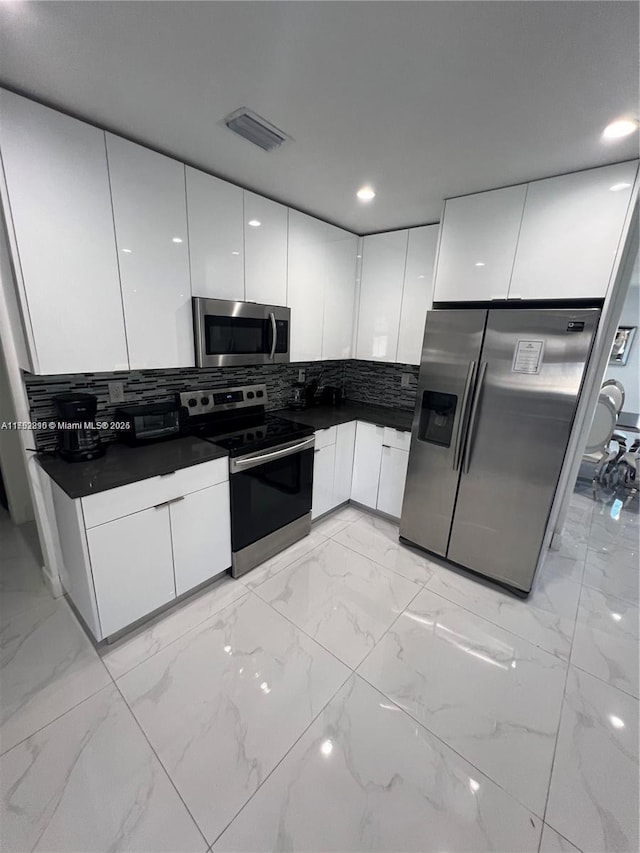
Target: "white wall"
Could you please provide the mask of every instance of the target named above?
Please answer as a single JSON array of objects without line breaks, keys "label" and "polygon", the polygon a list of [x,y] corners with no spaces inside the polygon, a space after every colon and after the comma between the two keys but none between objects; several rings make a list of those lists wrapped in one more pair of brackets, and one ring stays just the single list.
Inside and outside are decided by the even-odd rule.
[{"label": "white wall", "polygon": [[[34,519],[34,515],[25,458],[18,430],[0,429],[0,467],[7,495],[10,515],[15,524],[21,524]],[[3,349],[0,346],[0,423],[18,420],[11,392]]]},{"label": "white wall", "polygon": [[630,352],[626,366],[609,364],[604,379],[617,379],[625,388],[625,399],[623,411],[628,412],[640,413],[640,285],[634,281],[628,292],[618,325],[639,327],[637,331]]}]

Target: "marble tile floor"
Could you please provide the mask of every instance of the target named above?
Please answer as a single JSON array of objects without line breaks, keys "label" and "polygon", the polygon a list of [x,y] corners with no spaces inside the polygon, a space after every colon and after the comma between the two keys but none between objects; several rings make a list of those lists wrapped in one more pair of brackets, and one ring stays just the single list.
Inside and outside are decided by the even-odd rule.
[{"label": "marble tile floor", "polygon": [[397,525],[350,506],[315,523],[312,534],[241,580],[224,579],[110,647],[95,650],[64,600],[54,600],[40,579],[32,532],[17,529],[0,513],[0,850],[5,851],[105,851],[252,851],[422,851],[525,853],[638,851],[638,515],[623,513],[615,520],[586,496],[574,495],[561,551],[549,554],[529,599],[524,602],[397,543]]}]

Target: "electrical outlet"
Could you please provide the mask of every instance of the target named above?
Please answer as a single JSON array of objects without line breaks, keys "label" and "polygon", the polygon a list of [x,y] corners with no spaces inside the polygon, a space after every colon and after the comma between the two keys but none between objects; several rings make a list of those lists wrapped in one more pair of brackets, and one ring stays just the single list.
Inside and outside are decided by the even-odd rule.
[{"label": "electrical outlet", "polygon": [[109,400],[112,403],[121,403],[125,402],[124,389],[124,384],[121,380],[120,382],[108,382]]},{"label": "electrical outlet", "polygon": [[305,382],[306,378],[306,370],[304,369],[299,369],[298,372],[298,382],[303,383],[301,382]]},{"label": "electrical outlet", "polygon": [[411,388],[414,384],[414,378],[412,374],[408,373],[401,373],[401,388]]}]

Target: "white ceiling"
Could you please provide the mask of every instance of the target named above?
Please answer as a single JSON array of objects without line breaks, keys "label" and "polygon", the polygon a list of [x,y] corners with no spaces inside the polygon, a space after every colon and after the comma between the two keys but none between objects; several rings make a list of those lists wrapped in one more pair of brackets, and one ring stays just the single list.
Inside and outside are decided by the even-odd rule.
[{"label": "white ceiling", "polygon": [[[636,157],[638,136],[603,145],[600,130],[616,116],[638,112],[638,5],[634,2],[180,2],[16,2],[0,2],[0,80],[8,86],[287,203],[362,233],[439,220],[443,198]],[[220,121],[241,105],[253,109],[292,136],[296,141],[269,155],[232,134]],[[378,190],[377,199],[367,207],[355,201],[355,189],[368,181]]]}]

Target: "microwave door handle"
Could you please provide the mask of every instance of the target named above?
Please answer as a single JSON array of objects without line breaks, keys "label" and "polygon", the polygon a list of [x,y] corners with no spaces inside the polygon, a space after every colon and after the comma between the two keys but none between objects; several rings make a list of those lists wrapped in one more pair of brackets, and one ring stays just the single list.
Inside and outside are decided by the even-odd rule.
[{"label": "microwave door handle", "polygon": [[272,334],[272,344],[270,353],[269,358],[273,361],[275,353],[277,340],[276,341],[277,331],[275,315],[273,312],[269,312],[269,316],[271,324]]},{"label": "microwave door handle", "polygon": [[470,394],[474,379],[477,365],[475,360],[471,360],[469,364],[463,394],[460,410],[458,425],[456,433],[455,446],[453,462],[453,470],[458,471],[462,456],[463,436],[463,432],[468,421],[468,411],[470,398]]},{"label": "microwave door handle", "polygon": [[487,362],[482,362],[480,369],[474,398],[472,406],[468,430],[466,445],[464,453],[463,473],[468,473],[470,465],[474,439],[483,384],[487,367]]}]

